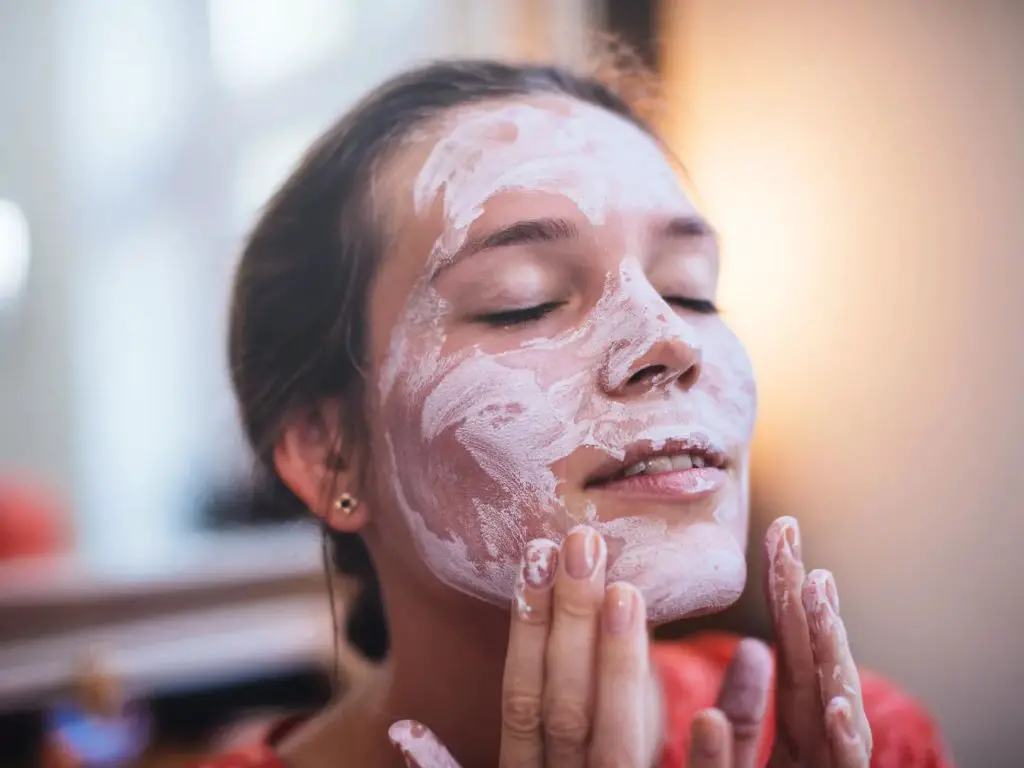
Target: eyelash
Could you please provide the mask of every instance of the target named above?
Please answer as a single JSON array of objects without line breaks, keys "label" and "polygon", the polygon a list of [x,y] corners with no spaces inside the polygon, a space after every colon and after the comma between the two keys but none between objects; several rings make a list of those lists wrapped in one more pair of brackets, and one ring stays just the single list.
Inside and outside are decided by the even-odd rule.
[{"label": "eyelash", "polygon": [[702,299],[698,299],[676,296],[665,297],[666,302],[679,306],[680,308],[689,310],[699,314],[710,315],[718,314],[719,311],[717,306],[713,301]]},{"label": "eyelash", "polygon": [[[565,302],[549,302],[537,306],[482,315],[478,316],[475,320],[494,327],[505,328],[538,321],[562,306]],[[714,302],[707,300],[675,296],[663,297],[669,303],[699,314],[712,315],[718,313],[718,309]]]},{"label": "eyelash", "polygon": [[520,325],[539,320],[563,305],[563,302],[549,302],[537,306],[482,315],[478,316],[476,320],[485,324],[499,328]]}]

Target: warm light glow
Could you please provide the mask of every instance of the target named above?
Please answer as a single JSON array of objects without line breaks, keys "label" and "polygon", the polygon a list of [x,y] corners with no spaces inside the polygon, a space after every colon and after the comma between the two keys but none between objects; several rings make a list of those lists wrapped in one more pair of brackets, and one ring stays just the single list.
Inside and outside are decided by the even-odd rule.
[{"label": "warm light glow", "polygon": [[722,263],[718,302],[728,323],[745,343],[754,365],[763,397],[773,407],[762,410],[761,426],[784,420],[801,409],[810,349],[830,346],[830,339],[848,326],[843,288],[850,261],[830,258],[829,243],[848,229],[850,217],[825,190],[833,178],[849,178],[846,157],[824,151],[825,144],[836,141],[835,131],[823,139],[807,116],[794,113],[751,130],[742,120],[749,93],[724,80],[719,84],[702,69],[698,111],[691,96],[694,62],[687,58],[690,46],[670,47],[664,66],[668,103],[661,127],[666,141],[687,168],[686,184],[721,237]]}]

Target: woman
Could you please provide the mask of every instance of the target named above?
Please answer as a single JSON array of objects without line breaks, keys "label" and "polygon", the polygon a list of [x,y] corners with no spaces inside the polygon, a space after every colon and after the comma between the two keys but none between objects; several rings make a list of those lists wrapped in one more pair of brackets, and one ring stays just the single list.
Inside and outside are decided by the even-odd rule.
[{"label": "woman", "polygon": [[718,250],[710,228],[682,189],[663,148],[625,98],[599,80],[547,67],[478,62],[441,62],[400,76],[375,91],[321,139],[270,203],[243,254],[234,291],[230,346],[233,379],[249,439],[274,475],[332,530],[340,566],[367,579],[369,597],[350,629],[367,638],[387,615],[388,684],[354,694],[311,720],[281,728],[244,754],[210,763],[222,767],[443,766],[754,766],[850,766],[945,765],[931,721],[915,704],[857,670],[850,653],[833,579],[825,570],[805,575],[796,521],[781,518],[768,531],[766,585],[778,643],[775,657],[757,641],[712,636],[670,647],[648,646],[648,625],[723,609],[737,599],[747,579],[744,552],[748,520],[748,449],[755,416],[755,386],[746,353],[715,311]]}]

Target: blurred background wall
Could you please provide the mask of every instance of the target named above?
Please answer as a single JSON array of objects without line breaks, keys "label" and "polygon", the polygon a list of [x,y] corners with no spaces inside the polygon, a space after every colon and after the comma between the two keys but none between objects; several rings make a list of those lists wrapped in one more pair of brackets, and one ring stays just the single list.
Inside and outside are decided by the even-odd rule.
[{"label": "blurred background wall", "polygon": [[1024,665],[1014,660],[1024,634],[1021,557],[1024,540],[1024,215],[1024,2],[890,3],[874,0],[856,3],[669,2],[662,32],[670,110],[668,132],[724,242],[723,311],[750,348],[759,377],[762,406],[755,457],[756,521],[761,530],[774,515],[793,514],[800,518],[811,565],[834,568],[857,658],[904,682],[935,710],[964,766],[1019,765]]}]

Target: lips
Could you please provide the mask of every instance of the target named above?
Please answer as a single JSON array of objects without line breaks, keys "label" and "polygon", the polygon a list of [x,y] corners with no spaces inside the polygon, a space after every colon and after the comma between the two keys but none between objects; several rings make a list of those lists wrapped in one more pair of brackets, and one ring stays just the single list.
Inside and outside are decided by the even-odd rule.
[{"label": "lips", "polygon": [[690,470],[724,470],[728,468],[728,455],[722,448],[703,438],[679,438],[665,441],[658,441],[657,445],[649,441],[638,442],[627,448],[621,460],[610,458],[601,464],[586,482],[586,487],[597,487],[631,478],[653,477],[659,475]]}]

